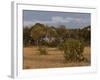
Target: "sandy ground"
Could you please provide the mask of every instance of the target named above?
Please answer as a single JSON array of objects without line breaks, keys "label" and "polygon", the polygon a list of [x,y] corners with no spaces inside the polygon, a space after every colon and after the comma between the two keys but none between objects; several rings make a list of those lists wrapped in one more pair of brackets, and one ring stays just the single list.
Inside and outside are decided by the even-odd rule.
[{"label": "sandy ground", "polygon": [[37,47],[25,47],[27,48],[23,48],[23,56],[24,54],[23,59],[23,69],[29,69],[44,68],[51,68],[64,67],[68,67],[83,66],[90,66],[90,52],[91,54],[90,49],[89,47],[85,47],[84,50],[83,54],[88,60],[88,62],[78,62],[74,63],[76,62],[67,63],[63,62],[66,61],[64,59],[63,52],[60,51],[56,48],[47,48],[48,54],[49,55],[39,55],[39,52]]}]

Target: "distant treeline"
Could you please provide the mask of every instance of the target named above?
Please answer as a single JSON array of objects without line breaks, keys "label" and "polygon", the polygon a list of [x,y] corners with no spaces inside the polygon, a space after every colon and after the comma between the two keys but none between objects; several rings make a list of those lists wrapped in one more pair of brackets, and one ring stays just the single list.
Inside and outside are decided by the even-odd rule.
[{"label": "distant treeline", "polygon": [[90,25],[83,28],[71,29],[65,27],[67,26],[61,25],[59,27],[44,25],[46,24],[36,23],[36,24],[30,27],[23,27],[23,45],[24,47],[29,46],[39,46],[39,45],[51,47],[56,47],[61,43],[68,39],[74,39],[79,40],[85,43],[86,46],[89,46],[90,45],[91,33],[91,27]]}]

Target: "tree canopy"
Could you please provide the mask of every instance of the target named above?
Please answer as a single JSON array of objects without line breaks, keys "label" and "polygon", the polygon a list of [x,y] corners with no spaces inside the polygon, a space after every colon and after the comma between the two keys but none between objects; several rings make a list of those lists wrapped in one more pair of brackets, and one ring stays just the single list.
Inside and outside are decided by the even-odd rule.
[{"label": "tree canopy", "polygon": [[63,25],[59,25],[58,27],[53,26],[49,26],[45,24],[37,23],[32,26],[30,27],[24,27],[23,30],[23,44],[25,45],[29,44],[29,42],[35,43],[33,44],[36,45],[40,45],[40,43],[44,43],[45,42],[47,44],[51,44],[57,46],[59,46],[56,44],[61,43],[70,38],[86,42],[86,45],[89,45],[90,44],[91,32],[91,28],[90,30],[91,26],[90,25],[85,27],[81,29],[79,28],[75,29],[71,29],[65,28],[67,27]]}]

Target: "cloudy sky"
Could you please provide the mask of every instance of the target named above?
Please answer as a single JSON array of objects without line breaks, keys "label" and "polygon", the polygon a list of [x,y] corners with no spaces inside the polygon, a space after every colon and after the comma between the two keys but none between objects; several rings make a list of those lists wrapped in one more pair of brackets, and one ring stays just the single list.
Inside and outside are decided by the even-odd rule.
[{"label": "cloudy sky", "polygon": [[40,11],[28,10],[24,10],[23,13],[23,25],[26,26],[34,25],[36,23],[41,23],[46,24],[50,26],[56,26],[57,27],[59,25],[64,25],[68,28],[79,28],[90,25],[91,23],[91,15],[88,13],[82,13],[68,12],[62,12],[48,11]]}]

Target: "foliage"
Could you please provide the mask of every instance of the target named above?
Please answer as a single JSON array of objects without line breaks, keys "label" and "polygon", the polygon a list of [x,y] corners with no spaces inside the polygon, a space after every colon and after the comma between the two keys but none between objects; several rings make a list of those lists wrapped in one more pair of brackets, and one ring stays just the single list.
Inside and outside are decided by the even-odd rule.
[{"label": "foliage", "polygon": [[30,33],[30,29],[27,27],[26,26],[23,30],[23,42],[24,46],[26,46],[30,45],[30,39],[31,41]]},{"label": "foliage", "polygon": [[84,41],[86,46],[90,46],[90,42],[91,34],[90,26],[85,27],[81,29],[77,28],[78,29],[69,29],[65,27],[67,26],[61,25],[56,27],[54,26],[49,26],[44,24],[38,23],[36,23],[36,24],[30,27],[24,27],[23,30],[23,42],[24,46],[32,45],[36,46],[43,45],[41,46],[55,47],[60,46],[58,45],[66,41],[66,39],[70,39],[70,38],[82,41]]},{"label": "foliage", "polygon": [[84,47],[83,43],[78,40],[72,39],[67,39],[64,43],[60,44],[60,50],[63,50],[64,52],[64,56],[66,61],[81,61],[85,58],[84,57],[82,54],[84,49]]},{"label": "foliage", "polygon": [[44,25],[38,23],[34,25],[31,31],[31,35],[33,39],[37,39],[36,40],[40,38],[46,34],[45,32],[45,28]]}]

